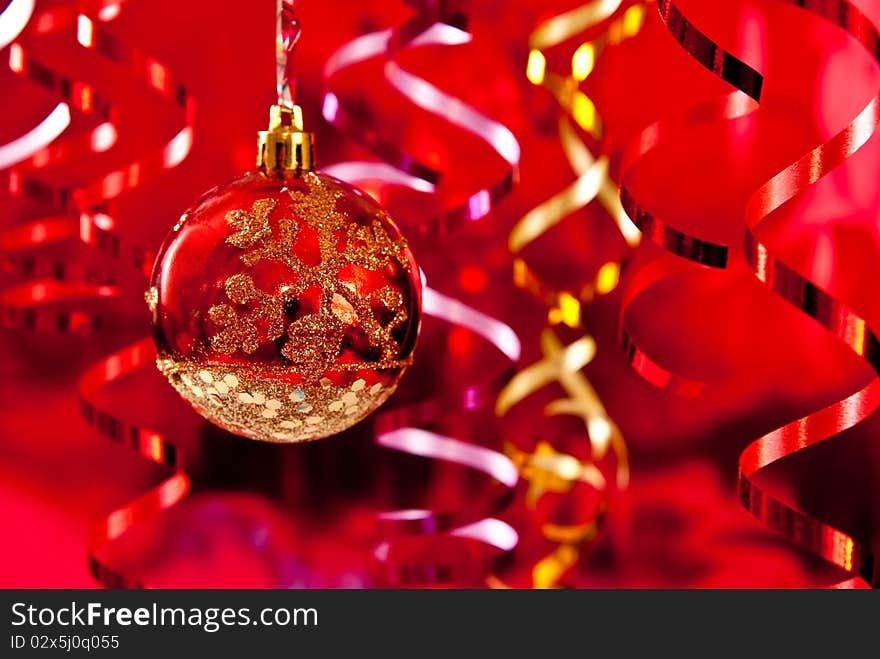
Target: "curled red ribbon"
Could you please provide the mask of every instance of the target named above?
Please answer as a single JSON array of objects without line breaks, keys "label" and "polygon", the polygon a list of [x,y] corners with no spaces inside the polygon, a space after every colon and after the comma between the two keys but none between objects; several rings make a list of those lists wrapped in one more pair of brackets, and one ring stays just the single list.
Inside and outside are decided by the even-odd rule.
[{"label": "curled red ribbon", "polygon": [[154,366],[156,355],[152,340],[145,338],[106,357],[90,368],[81,379],[79,385],[80,405],[83,418],[99,433],[130,448],[151,461],[170,468],[172,473],[150,490],[108,514],[101,522],[90,530],[88,541],[88,560],[90,572],[99,583],[109,588],[142,588],[145,584],[137,577],[124,573],[102,558],[102,549],[133,526],[157,515],[178,503],[190,490],[190,480],[182,470],[181,455],[177,447],[159,433],[129,422],[109,409],[100,406],[94,401],[100,390],[117,380],[141,368]]},{"label": "curled red ribbon", "polygon": [[[71,78],[32,58],[20,42],[10,44],[8,64],[11,70],[58,96],[61,113],[54,123],[59,130],[47,133],[45,144],[16,141],[5,146],[10,164],[7,181],[10,193],[55,207],[59,214],[0,232],[4,268],[29,280],[0,291],[0,322],[9,327],[87,334],[100,328],[100,313],[86,300],[112,298],[118,294],[113,274],[102,269],[85,270],[69,262],[44,258],[34,251],[48,244],[76,238],[125,267],[132,267],[146,275],[152,265],[153,253],[126,242],[118,232],[113,199],[177,165],[190,153],[194,127],[194,100],[165,64],[113,36],[102,27],[102,22],[117,17],[121,3],[107,0],[94,0],[46,9],[32,18],[34,34],[68,33],[78,47],[91,51],[143,80],[150,89],[174,104],[182,125],[173,136],[153,152],[144,154],[82,186],[73,188],[51,185],[40,179],[39,173],[49,166],[88,157],[111,149],[116,141],[120,105],[111,100],[114,92],[99,90],[86,81]],[[59,142],[53,141],[67,126],[71,109],[85,116],[97,118],[100,122],[91,132]]]},{"label": "curled red ribbon", "polygon": [[[863,317],[776,257],[755,235],[762,222],[853,155],[873,135],[880,120],[880,96],[878,92],[843,130],[791,163],[756,190],[747,203],[745,215],[746,235],[744,259],[757,278],[775,293],[826,328],[880,374],[880,348],[877,337]],[[865,420],[880,406],[880,378],[876,377],[866,386],[838,402],[785,425],[753,441],[739,458],[740,499],[747,510],[769,527],[853,576],[841,585],[854,586],[864,582],[874,587],[880,586],[880,568],[870,546],[779,499],[755,482],[759,471],[806,448],[835,437]],[[643,207],[626,185],[626,175],[633,162],[684,126],[739,117],[759,107],[764,76],[720,47],[688,21],[671,0],[658,0],[660,15],[675,40],[702,65],[737,90],[717,100],[693,109],[677,119],[656,123],[641,132],[628,147],[621,169],[623,204],[630,216],[651,240],[673,254],[705,267],[729,268],[733,257],[727,246],[709,242],[678,230]],[[880,63],[880,34],[870,20],[847,0],[786,0],[847,31]],[[681,388],[682,379],[654,362],[637,347],[626,329],[625,311],[634,298],[667,276],[676,276],[681,271],[661,265],[636,285],[624,304],[623,339],[636,369],[656,385]],[[685,380],[687,392],[696,393],[702,383]]]},{"label": "curled red ribbon", "polygon": [[[57,187],[41,181],[38,174],[48,166],[86,158],[114,147],[119,116],[122,111],[111,99],[112,92],[104,93],[86,82],[68,77],[33,59],[19,42],[9,47],[9,68],[61,98],[55,112],[46,118],[58,128],[39,134],[33,132],[1,147],[9,161],[8,182],[10,193],[58,208],[58,214],[0,232],[4,269],[26,279],[0,291],[0,321],[7,327],[86,334],[99,330],[101,317],[88,301],[118,296],[114,273],[100,268],[86,267],[72,261],[45,258],[38,250],[49,243],[78,239],[124,266],[146,275],[152,265],[153,254],[127,242],[118,234],[113,199],[177,165],[188,155],[193,138],[194,101],[164,63],[110,35],[100,24],[119,15],[121,1],[95,0],[50,8],[31,17],[34,34],[69,33],[79,47],[90,50],[143,80],[152,90],[170,101],[178,110],[182,125],[172,138],[155,150],[76,188]],[[182,471],[178,449],[157,432],[130,423],[94,402],[100,389],[145,365],[154,366],[155,354],[151,339],[143,339],[100,360],[79,381],[80,408],[84,419],[100,433],[131,448],[149,460],[172,469],[172,474],[152,489],[109,514],[90,531],[87,550],[90,571],[99,583],[109,587],[143,587],[139,578],[120,572],[102,558],[103,548],[128,529],[177,503],[189,491],[189,479]],[[91,132],[55,142],[67,127],[70,109],[101,121]]]}]

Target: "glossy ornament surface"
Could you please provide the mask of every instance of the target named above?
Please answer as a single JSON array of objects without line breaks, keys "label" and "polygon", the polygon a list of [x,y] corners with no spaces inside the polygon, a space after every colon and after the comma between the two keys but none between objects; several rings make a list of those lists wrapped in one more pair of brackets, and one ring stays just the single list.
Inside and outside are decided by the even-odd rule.
[{"label": "glossy ornament surface", "polygon": [[287,177],[250,173],[206,193],[184,214],[164,242],[155,265],[148,294],[159,367],[172,385],[201,415],[230,432],[261,441],[294,442],[317,439],[341,432],[370,414],[392,394],[411,359],[420,323],[420,285],[418,268],[403,236],[385,212],[365,193],[323,173],[305,172]]}]

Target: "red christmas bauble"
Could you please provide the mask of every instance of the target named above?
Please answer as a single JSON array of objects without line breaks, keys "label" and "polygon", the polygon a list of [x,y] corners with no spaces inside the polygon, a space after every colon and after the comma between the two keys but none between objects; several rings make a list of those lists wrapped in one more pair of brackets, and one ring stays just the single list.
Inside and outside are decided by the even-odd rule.
[{"label": "red christmas bauble", "polygon": [[379,407],[393,392],[412,357],[420,325],[420,282],[418,268],[403,236],[385,212],[367,194],[326,174],[308,172],[289,178],[250,173],[206,193],[180,219],[163,243],[156,261],[148,294],[159,368],[182,397],[199,413],[225,430],[253,439],[277,442],[296,442],[326,437],[350,427]]}]

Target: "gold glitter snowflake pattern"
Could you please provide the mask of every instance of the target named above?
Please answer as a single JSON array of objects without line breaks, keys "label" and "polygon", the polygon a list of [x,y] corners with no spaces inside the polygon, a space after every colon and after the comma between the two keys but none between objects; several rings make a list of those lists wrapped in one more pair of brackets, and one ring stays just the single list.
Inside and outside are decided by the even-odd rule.
[{"label": "gold glitter snowflake pattern", "polygon": [[[392,239],[379,220],[365,227],[352,222],[335,207],[342,194],[333,190],[314,174],[308,174],[309,193],[291,190],[291,210],[317,232],[320,260],[317,265],[306,265],[292,250],[301,226],[292,218],[278,219],[276,235],[269,218],[277,206],[276,199],[268,198],[255,201],[250,210],[235,210],[226,214],[226,221],[234,230],[226,242],[243,250],[241,260],[248,269],[263,260],[281,261],[292,272],[291,283],[281,283],[274,292],[260,291],[246,272],[230,276],[225,283],[225,291],[230,302],[213,305],[208,316],[219,329],[211,338],[212,349],[223,354],[232,354],[239,350],[251,355],[264,343],[287,337],[280,352],[306,379],[318,377],[330,367],[341,369],[363,368],[363,364],[334,365],[341,351],[346,325],[361,328],[379,359],[369,365],[378,368],[404,367],[409,362],[398,359],[400,347],[391,333],[409,319],[402,293],[389,286],[378,289],[366,296],[359,295],[352,284],[340,280],[340,269],[350,265],[373,271],[381,270],[392,260],[405,270],[410,268],[404,239]],[[289,322],[285,311],[305,290],[316,286],[320,288],[321,298],[318,311]],[[388,311],[377,318],[373,305],[380,305]],[[339,244],[344,237],[345,248],[340,251]]]},{"label": "gold glitter snowflake pattern", "polygon": [[263,339],[257,328],[257,321],[265,320],[265,339],[274,340],[283,336],[287,324],[284,312],[285,304],[296,299],[297,293],[294,288],[282,287],[277,295],[270,295],[257,288],[248,274],[237,274],[228,278],[225,283],[225,290],[228,298],[236,305],[244,305],[250,302],[257,302],[252,311],[240,314],[234,306],[224,303],[214,305],[209,311],[209,316],[213,323],[222,329],[211,337],[212,347],[219,352],[230,355],[239,348],[249,354],[255,352],[261,344]]}]

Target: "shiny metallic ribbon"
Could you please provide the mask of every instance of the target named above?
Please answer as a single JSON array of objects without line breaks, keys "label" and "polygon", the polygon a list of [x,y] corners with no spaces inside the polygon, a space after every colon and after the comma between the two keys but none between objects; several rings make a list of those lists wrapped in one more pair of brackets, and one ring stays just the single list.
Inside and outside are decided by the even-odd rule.
[{"label": "shiny metallic ribbon", "polygon": [[[758,279],[783,299],[818,322],[880,374],[880,348],[876,334],[856,312],[776,257],[755,235],[761,222],[852,156],[873,135],[880,120],[880,92],[842,130],[789,165],[757,189],[746,204],[745,262]],[[852,578],[839,585],[849,587],[864,585],[880,586],[880,567],[869,545],[785,502],[756,483],[755,477],[765,468],[808,447],[836,437],[870,417],[880,404],[880,379],[875,376],[870,383],[844,399],[783,426],[753,441],[739,456],[739,496],[745,508],[766,525],[782,533],[793,542],[847,572]],[[735,88],[734,92],[690,110],[676,119],[659,122],[642,131],[633,141],[621,169],[623,203],[629,214],[650,239],[670,252],[704,267],[731,268],[735,255],[726,247],[680,231],[642,206],[626,184],[626,175],[631,164],[681,127],[742,116],[758,107],[764,82],[762,74],[724,50],[689,21],[671,0],[658,0],[660,15],[672,35],[699,63]],[[794,4],[845,30],[880,63],[880,33],[867,17],[847,0],[790,0]],[[656,364],[636,346],[624,328],[624,336],[637,369],[655,384],[677,388],[684,386],[688,393],[698,393],[701,382],[683,380]],[[628,303],[662,278],[679,275],[683,269],[658,266],[629,296]]]},{"label": "shiny metallic ribbon", "polygon": [[[520,254],[522,250],[567,217],[597,199],[615,223],[628,246],[636,247],[641,237],[626,215],[619,201],[618,189],[609,173],[609,159],[605,154],[595,156],[578,133],[578,129],[600,144],[605,140],[603,123],[594,101],[580,90],[580,85],[588,78],[604,50],[638,34],[645,16],[645,4],[639,3],[623,8],[623,0],[594,0],[572,10],[549,18],[530,34],[526,75],[531,83],[542,87],[555,96],[562,113],[559,119],[559,138],[568,161],[577,178],[574,182],[531,210],[519,220],[510,233],[509,247],[514,256],[514,282],[549,307],[550,322],[562,322],[571,327],[581,327],[581,308],[597,295],[607,294],[616,288],[622,263],[611,261],[604,264],[589,283],[570,290],[556,290],[545,283]],[[548,70],[546,52],[585,31],[604,25],[604,29],[594,39],[582,42],[572,56],[570,73],[563,75]]]},{"label": "shiny metallic ribbon", "polygon": [[[418,159],[418,155],[406,152],[392,136],[379,135],[362,109],[351,107],[338,97],[332,84],[335,75],[354,64],[375,57],[383,57],[385,61],[385,78],[389,85],[415,105],[481,139],[507,163],[506,171],[501,178],[470,193],[463,202],[443,209],[440,214],[421,222],[417,230],[421,237],[435,238],[446,236],[467,223],[482,219],[509,193],[518,176],[520,149],[518,142],[509,129],[423,79],[403,69],[395,60],[397,54],[407,48],[433,44],[455,45],[468,42],[471,37],[466,30],[467,16],[462,8],[467,3],[450,0],[408,0],[418,10],[414,16],[395,28],[366,34],[345,44],[330,56],[324,68],[325,90],[322,112],[326,120],[367,148],[397,171],[392,180],[387,177],[388,171],[369,168],[370,175],[391,182],[402,183],[405,179],[413,189],[433,191],[442,183],[443,173]],[[363,179],[362,175],[352,172],[352,176]]]},{"label": "shiny metallic ribbon", "polygon": [[[374,423],[375,441],[380,446],[426,458],[453,463],[481,472],[490,479],[490,487],[482,498],[464,508],[444,509],[404,509],[379,513],[378,520],[381,541],[375,552],[385,582],[394,585],[422,585],[460,582],[477,574],[487,575],[505,563],[518,543],[518,534],[509,524],[496,518],[510,503],[519,478],[516,468],[509,458],[500,452],[486,446],[480,437],[451,437],[432,430],[432,426],[453,415],[465,420],[479,411],[490,408],[499,389],[509,379],[510,370],[506,369],[448,390],[443,394],[405,406],[377,412]],[[426,315],[467,330],[489,342],[513,364],[520,356],[519,338],[507,325],[426,286],[423,290],[423,310]],[[467,561],[449,557],[443,549],[451,541],[475,545]],[[415,552],[402,553],[397,548],[411,543],[416,539]]]},{"label": "shiny metallic ribbon", "polygon": [[[72,79],[31,58],[21,44],[13,41],[8,50],[10,69],[60,97],[56,110],[27,135],[4,146],[9,192],[57,208],[57,214],[0,231],[3,269],[26,278],[20,283],[0,290],[0,323],[7,327],[88,334],[100,327],[100,316],[86,300],[114,298],[118,293],[113,274],[103,269],[86,269],[72,262],[41,258],[37,250],[50,243],[78,239],[122,265],[148,274],[153,254],[125,241],[116,230],[117,223],[113,201],[120,195],[147,182],[160,173],[177,166],[192,148],[194,109],[193,99],[162,62],[108,34],[101,26],[102,20],[113,20],[122,3],[97,0],[55,7],[38,13],[30,19],[36,34],[70,33],[78,47],[88,50],[141,78],[152,90],[170,101],[178,110],[182,127],[159,148],[78,188],[59,187],[40,181],[39,174],[46,167],[83,158],[111,149],[116,142],[118,116],[123,110],[112,99],[112,89],[106,93],[81,80]],[[71,110],[101,121],[89,134],[60,142],[55,141],[68,125]]]},{"label": "shiny metallic ribbon", "polygon": [[99,405],[96,401],[101,390],[118,380],[142,368],[154,368],[156,355],[151,338],[146,338],[106,356],[84,374],[79,383],[80,408],[84,419],[97,431],[108,438],[132,449],[142,456],[167,468],[169,473],[162,481],[143,494],[112,511],[97,525],[90,530],[88,538],[88,558],[90,571],[98,582],[109,588],[141,588],[147,585],[141,577],[124,572],[103,557],[103,549],[132,527],[156,516],[181,501],[190,490],[190,481],[182,467],[182,456],[177,446],[161,434],[150,429],[131,423],[111,409]]},{"label": "shiny metallic ribbon", "polygon": [[[146,276],[152,266],[153,254],[125,242],[118,233],[113,199],[178,165],[188,154],[193,141],[194,101],[164,63],[108,34],[100,24],[118,16],[122,1],[95,0],[61,5],[27,16],[18,33],[30,22],[36,35],[68,32],[78,47],[91,51],[138,78],[176,107],[182,125],[171,138],[154,150],[77,188],[58,187],[41,182],[38,174],[48,166],[84,159],[115,146],[118,117],[125,110],[112,100],[112,89],[105,93],[85,81],[69,78],[32,58],[21,44],[9,38],[8,63],[12,71],[56,94],[61,99],[54,111],[31,131],[0,148],[0,164],[6,167],[10,193],[56,207],[57,214],[0,231],[3,268],[25,280],[0,291],[0,319],[6,327],[87,334],[100,328],[100,315],[90,308],[82,309],[91,300],[117,297],[119,293],[112,272],[84,267],[73,261],[43,258],[38,249],[54,242],[80,240],[120,264]],[[144,585],[137,576],[122,573],[101,558],[104,547],[128,529],[177,503],[189,489],[189,478],[181,471],[178,449],[158,433],[132,424],[94,402],[101,389],[138,368],[154,365],[155,353],[150,339],[145,339],[106,357],[89,369],[79,383],[80,407],[85,420],[99,432],[130,447],[143,456],[170,469],[170,475],[146,493],[112,512],[89,532],[88,547],[89,570],[101,584],[111,587],[136,587]],[[60,140],[68,124],[71,110],[97,118],[100,123],[86,135]],[[11,3],[0,17],[0,37],[6,37],[5,19],[20,3]]]},{"label": "shiny metallic ribbon", "polygon": [[[595,156],[577,131],[582,131],[598,144],[603,144],[604,126],[595,104],[579,87],[592,72],[599,57],[608,48],[637,34],[643,23],[646,5],[639,3],[624,8],[622,0],[596,0],[545,20],[530,34],[526,76],[530,82],[551,92],[560,106],[559,138],[577,180],[525,214],[512,229],[507,243],[513,256],[514,283],[548,307],[548,326],[541,335],[543,360],[520,371],[498,398],[495,411],[501,416],[547,384],[557,383],[566,391],[566,398],[556,401],[542,411],[546,417],[565,413],[582,419],[591,457],[586,461],[556,450],[549,441],[540,442],[532,453],[508,443],[505,451],[514,460],[523,478],[529,483],[525,504],[532,509],[546,492],[569,493],[577,482],[586,482],[603,497],[595,517],[575,525],[543,524],[541,534],[559,546],[532,565],[532,585],[540,588],[557,587],[565,583],[565,575],[577,562],[583,545],[595,538],[609,498],[627,483],[629,475],[627,448],[619,429],[606,412],[595,390],[581,371],[596,354],[596,343],[589,334],[563,347],[551,326],[563,324],[573,328],[586,329],[586,309],[596,296],[609,293],[617,287],[622,263],[616,260],[605,263],[588,284],[568,290],[557,290],[545,283],[519,252],[574,213],[597,199],[618,228],[629,247],[637,246],[641,237],[620,206],[617,186],[610,177],[608,156]],[[603,26],[597,37],[580,43],[572,55],[570,72],[563,76],[548,69],[546,52],[582,33]],[[611,484],[592,462],[603,458],[610,448],[616,458],[616,477]],[[493,585],[500,587],[505,584],[496,578]]]},{"label": "shiny metallic ribbon", "polygon": [[[526,506],[533,509],[546,492],[569,493],[577,483],[586,483],[602,495],[595,517],[576,524],[562,525],[548,522],[539,529],[546,539],[559,545],[549,554],[535,562],[531,570],[533,587],[548,588],[561,586],[568,570],[578,561],[581,547],[597,535],[601,519],[612,495],[627,486],[629,475],[627,448],[619,429],[607,413],[596,392],[581,370],[592,360],[596,353],[596,341],[588,334],[566,346],[561,343],[554,330],[548,326],[541,334],[542,359],[520,370],[499,394],[495,407],[496,415],[503,416],[514,406],[524,404],[531,395],[546,386],[556,384],[564,390],[565,396],[548,404],[541,413],[547,417],[561,415],[574,417],[583,423],[590,450],[590,460],[584,460],[556,450],[549,439],[539,442],[533,452],[524,451],[508,441],[505,450],[528,484]],[[612,482],[594,465],[610,452],[615,456],[614,478]],[[495,577],[493,585],[502,586],[503,582]]]}]

